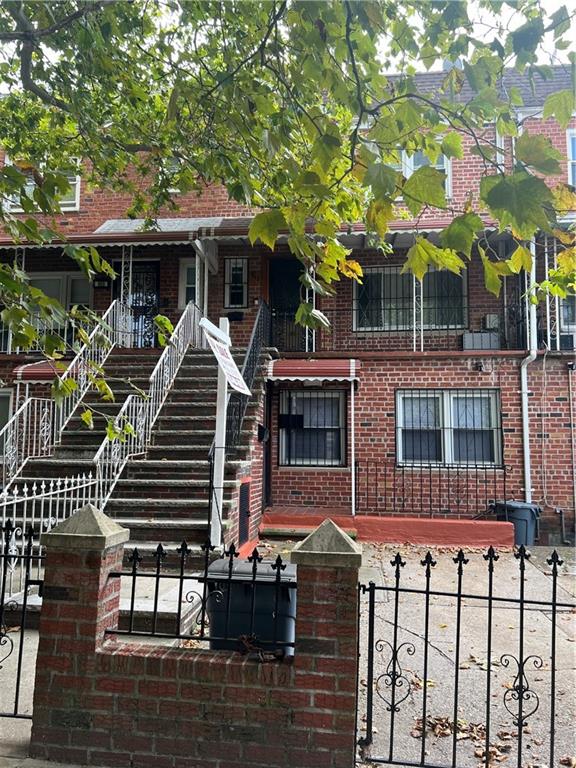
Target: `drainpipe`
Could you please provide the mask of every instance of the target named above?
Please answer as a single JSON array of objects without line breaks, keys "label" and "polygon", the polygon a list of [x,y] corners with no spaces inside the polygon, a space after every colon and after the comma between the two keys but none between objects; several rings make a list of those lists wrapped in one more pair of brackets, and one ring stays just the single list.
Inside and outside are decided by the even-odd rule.
[{"label": "drainpipe", "polygon": [[[521,361],[520,372],[522,429],[525,502],[532,503],[532,483],[530,441],[530,431],[528,397],[529,392],[528,385],[528,366],[537,358],[537,324],[536,305],[528,300],[526,312],[527,339],[529,354]],[[528,294],[536,280],[535,241],[531,240],[530,249],[532,259]]]},{"label": "drainpipe", "polygon": [[350,395],[351,407],[350,411],[351,427],[351,455],[350,459],[351,471],[351,511],[353,517],[356,513],[356,473],[355,468],[356,456],[355,451],[356,447],[355,422],[355,360],[350,360],[350,367],[351,385]]}]

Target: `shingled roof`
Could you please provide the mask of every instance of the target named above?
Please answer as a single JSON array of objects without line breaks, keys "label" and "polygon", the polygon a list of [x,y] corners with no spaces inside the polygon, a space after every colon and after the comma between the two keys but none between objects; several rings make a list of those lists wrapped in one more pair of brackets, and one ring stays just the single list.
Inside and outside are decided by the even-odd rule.
[{"label": "shingled roof", "polygon": [[[510,90],[513,86],[518,89],[522,96],[524,102],[523,106],[527,108],[542,107],[547,96],[558,91],[572,89],[576,86],[573,83],[569,64],[548,68],[552,75],[547,79],[536,69],[531,80],[526,73],[523,74],[514,69],[505,69],[499,84],[500,98],[507,99]],[[433,94],[439,91],[441,85],[447,74],[446,70],[437,72],[419,73],[414,76],[419,92],[423,94]],[[474,97],[474,92],[466,79],[462,89],[455,97],[460,102],[466,102]],[[388,77],[393,81],[399,80],[401,75]]]}]

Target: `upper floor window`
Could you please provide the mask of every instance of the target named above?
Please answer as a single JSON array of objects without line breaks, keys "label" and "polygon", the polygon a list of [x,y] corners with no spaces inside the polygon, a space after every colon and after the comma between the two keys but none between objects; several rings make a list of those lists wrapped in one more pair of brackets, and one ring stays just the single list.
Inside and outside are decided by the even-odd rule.
[{"label": "upper floor window", "polygon": [[568,183],[573,186],[576,186],[576,130],[569,130],[567,133],[568,155]]},{"label": "upper floor window", "polygon": [[409,330],[417,326],[432,330],[464,327],[466,323],[466,282],[463,277],[447,271],[432,270],[427,273],[421,283],[410,273],[402,274],[400,266],[386,267],[365,267],[362,285],[354,283],[354,305],[353,310],[354,330],[361,331],[389,330],[394,331]]},{"label": "upper floor window", "polygon": [[430,166],[445,174],[445,192],[447,198],[451,197],[451,164],[448,158],[441,153],[435,163],[432,163],[428,157],[420,150],[410,155],[406,150],[399,150],[397,162],[388,163],[390,166],[395,168],[408,178],[421,167]]},{"label": "upper floor window", "polygon": [[298,466],[343,466],[345,462],[346,430],[345,395],[343,391],[320,390],[284,391],[280,393],[279,427],[280,431],[280,450],[279,461],[280,465]]},{"label": "upper floor window", "polygon": [[[58,196],[58,201],[60,208],[63,212],[69,212],[78,211],[80,206],[80,190],[81,178],[74,170],[64,171],[63,169],[62,173],[66,176],[69,186],[67,190]],[[27,169],[19,167],[16,163],[12,163],[9,158],[5,155],[5,165],[13,164],[26,176],[25,189],[26,195],[33,200],[33,195],[36,184],[33,173]],[[17,213],[23,211],[19,196],[15,196],[10,203],[10,210]]]},{"label": "upper floor window", "polygon": [[403,464],[429,464],[500,465],[502,461],[502,435],[499,394],[497,390],[469,389],[417,390],[399,390],[396,395],[397,461]]},{"label": "upper floor window", "polygon": [[225,308],[243,308],[248,306],[248,258],[225,258],[224,285],[224,304]]}]

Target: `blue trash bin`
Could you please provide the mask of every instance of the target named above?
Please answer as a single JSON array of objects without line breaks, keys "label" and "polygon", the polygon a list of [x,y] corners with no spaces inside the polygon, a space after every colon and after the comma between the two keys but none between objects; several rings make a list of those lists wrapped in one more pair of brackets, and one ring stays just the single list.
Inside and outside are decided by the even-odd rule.
[{"label": "blue trash bin", "polygon": [[523,545],[527,547],[534,546],[539,517],[541,513],[540,507],[531,503],[511,500],[511,501],[496,502],[494,507],[498,521],[507,521],[512,522],[514,529],[514,542],[516,546]]}]

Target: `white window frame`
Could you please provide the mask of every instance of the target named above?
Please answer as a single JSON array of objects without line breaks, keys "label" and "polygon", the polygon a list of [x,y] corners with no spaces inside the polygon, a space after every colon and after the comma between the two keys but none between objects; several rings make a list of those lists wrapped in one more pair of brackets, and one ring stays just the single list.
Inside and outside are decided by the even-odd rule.
[{"label": "white window frame", "polygon": [[341,459],[332,461],[326,460],[320,462],[316,459],[300,459],[289,463],[287,459],[288,449],[288,436],[289,428],[279,428],[279,455],[278,459],[280,467],[296,468],[300,467],[341,468],[347,466],[346,455],[347,417],[346,412],[346,390],[331,390],[308,388],[304,390],[280,390],[278,415],[284,415],[287,409],[287,405],[282,402],[290,396],[304,396],[316,393],[338,395],[339,407],[339,427],[326,427],[333,429],[338,429],[340,436],[340,453]]},{"label": "white window frame", "polygon": [[576,302],[576,297],[571,296],[564,299],[560,299],[559,305],[560,319],[560,326],[561,332],[572,333],[576,334],[576,323],[566,323],[564,320],[564,305],[568,300]]},{"label": "white window frame", "polygon": [[[67,311],[71,304],[71,283],[73,279],[80,279],[85,277],[82,272],[58,271],[46,272],[48,271],[39,272],[36,271],[27,273],[30,280],[39,279],[59,279],[61,283],[60,297],[58,300]],[[89,280],[89,308],[93,307],[93,282]]]},{"label": "white window frame", "polygon": [[[502,451],[501,408],[499,391],[492,389],[459,389],[436,390],[432,389],[401,389],[396,391],[396,465],[409,467],[418,466],[436,466],[440,468],[447,466],[472,467],[482,466],[489,467],[501,467],[503,460]],[[494,455],[494,461],[469,460],[469,461],[455,460],[453,437],[455,427],[453,423],[453,402],[455,398],[464,397],[470,398],[474,397],[483,398],[489,398],[491,427]],[[441,435],[441,445],[442,459],[416,461],[403,459],[403,443],[404,399],[418,399],[418,397],[429,399],[437,398],[439,402],[439,424],[438,429]]]},{"label": "white window frame", "polygon": [[180,259],[179,274],[179,291],[178,308],[182,310],[186,308],[186,288],[188,287],[187,278],[187,269],[194,264],[195,266],[195,304],[200,308],[202,303],[201,299],[203,290],[202,269],[203,263],[198,254],[194,256]]},{"label": "white window frame", "polygon": [[[70,185],[74,190],[74,201],[63,203],[59,202],[59,206],[62,213],[69,212],[78,212],[80,208],[81,180],[81,176],[77,174],[73,176],[69,173],[68,177]],[[23,213],[24,211],[18,200],[10,200],[7,205],[10,212],[15,213]],[[25,186],[30,187],[29,197],[31,197],[36,184],[33,182]],[[5,155],[4,162],[5,165],[13,165],[8,155]],[[76,158],[74,161],[77,162]]]},{"label": "white window frame", "polygon": [[[224,260],[224,308],[229,309],[239,309],[248,307],[248,284],[249,262],[248,257],[240,256],[235,257],[226,257]],[[230,276],[231,268],[234,261],[241,261],[243,265],[242,287],[243,289],[243,303],[239,304],[232,304],[230,300],[230,289],[231,285]]]},{"label": "white window frame", "polygon": [[567,134],[567,183],[576,186],[576,155],[572,155],[571,151],[572,149],[572,140],[576,138],[576,129],[568,129]]},{"label": "white window frame", "polygon": [[[354,280],[353,285],[353,304],[352,311],[354,332],[378,332],[411,331],[415,328],[413,323],[405,326],[397,324],[386,325],[384,321],[381,326],[359,326],[357,321],[358,315],[358,298],[359,284]],[[417,314],[424,298],[421,282],[412,275],[412,302],[410,308],[413,317],[416,310]],[[462,324],[450,325],[450,329],[457,330],[465,329],[467,325],[468,305],[468,286],[465,277],[466,273],[460,276],[462,284],[463,318]],[[364,267],[362,272],[372,274],[380,272],[383,278],[386,271],[396,274],[401,272],[402,266],[393,265],[379,265]],[[446,325],[424,323],[421,328],[427,331],[444,330]],[[416,326],[420,327],[419,317],[416,317]],[[436,271],[431,267],[429,272]],[[382,302],[386,301],[383,296]]]}]

